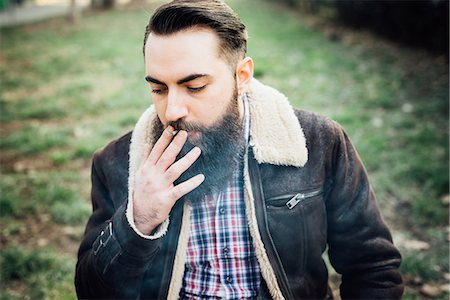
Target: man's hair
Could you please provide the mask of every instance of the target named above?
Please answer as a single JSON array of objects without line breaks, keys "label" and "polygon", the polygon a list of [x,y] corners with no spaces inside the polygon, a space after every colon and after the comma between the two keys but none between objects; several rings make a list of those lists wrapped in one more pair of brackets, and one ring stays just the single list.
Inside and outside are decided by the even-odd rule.
[{"label": "man's hair", "polygon": [[219,53],[220,57],[225,58],[233,67],[237,64],[238,60],[244,58],[247,50],[247,36],[246,27],[233,10],[221,0],[175,0],[167,4],[160,6],[155,12],[147,25],[144,40],[144,57],[145,55],[145,45],[150,33],[158,35],[170,35],[185,30],[193,28],[208,28],[214,31],[217,35],[219,39]]}]

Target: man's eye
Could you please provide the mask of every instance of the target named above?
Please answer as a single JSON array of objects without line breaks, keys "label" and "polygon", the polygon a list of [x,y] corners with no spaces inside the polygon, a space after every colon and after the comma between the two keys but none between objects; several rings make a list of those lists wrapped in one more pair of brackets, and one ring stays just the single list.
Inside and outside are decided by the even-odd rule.
[{"label": "man's eye", "polygon": [[205,85],[206,86],[196,87],[188,87],[187,89],[191,92],[198,92],[202,90],[207,86]]},{"label": "man's eye", "polygon": [[152,89],[152,91],[151,92],[155,94],[162,94],[167,90],[163,89]]}]

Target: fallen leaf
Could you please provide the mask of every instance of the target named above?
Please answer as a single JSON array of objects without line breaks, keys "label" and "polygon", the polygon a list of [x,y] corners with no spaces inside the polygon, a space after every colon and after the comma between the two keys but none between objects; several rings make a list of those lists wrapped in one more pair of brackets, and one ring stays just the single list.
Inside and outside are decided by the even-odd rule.
[{"label": "fallen leaf", "polygon": [[39,238],[37,241],[37,245],[40,247],[44,247],[48,245],[49,244],[49,240],[45,238]]},{"label": "fallen leaf", "polygon": [[435,297],[439,296],[442,292],[441,288],[437,286],[433,286],[429,284],[425,284],[421,287],[420,292],[421,294],[428,297]]},{"label": "fallen leaf", "polygon": [[442,292],[450,292],[450,283],[442,285],[441,284],[440,288]]},{"label": "fallen leaf", "polygon": [[408,249],[418,251],[427,250],[430,248],[430,244],[426,242],[418,240],[405,240],[403,246]]}]

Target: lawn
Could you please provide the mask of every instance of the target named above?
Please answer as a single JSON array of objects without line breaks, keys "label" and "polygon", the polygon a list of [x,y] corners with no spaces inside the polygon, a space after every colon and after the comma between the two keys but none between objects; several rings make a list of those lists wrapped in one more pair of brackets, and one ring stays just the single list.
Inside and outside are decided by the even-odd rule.
[{"label": "lawn", "polygon": [[[0,56],[0,157],[1,299],[75,299],[73,277],[77,247],[82,237],[85,223],[91,211],[89,199],[90,179],[90,159],[95,150],[131,129],[141,113],[151,102],[144,78],[142,43],[144,29],[152,10],[152,5],[87,13],[78,25],[71,25],[64,19],[56,19],[24,26],[1,29]],[[408,285],[405,299],[418,299],[426,295],[447,300],[449,287],[448,174],[448,63],[446,59],[389,42],[368,33],[334,26],[313,16],[305,16],[265,1],[250,0],[240,1],[228,1],[247,24],[250,32],[249,53],[255,60],[255,76],[265,83],[278,88],[290,98],[292,105],[321,113],[340,122],[353,140],[368,170],[386,221],[393,230],[394,240],[401,249],[404,259],[401,270]]]}]

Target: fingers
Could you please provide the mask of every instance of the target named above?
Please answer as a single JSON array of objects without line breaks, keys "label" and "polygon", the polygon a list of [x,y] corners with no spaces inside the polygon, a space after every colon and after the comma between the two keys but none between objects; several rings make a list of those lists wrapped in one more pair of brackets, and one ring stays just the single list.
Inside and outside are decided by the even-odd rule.
[{"label": "fingers", "polygon": [[178,133],[173,140],[167,147],[162,154],[156,164],[156,166],[162,170],[167,170],[174,162],[177,156],[178,155],[187,139],[187,132],[182,130],[178,132]]},{"label": "fingers", "polygon": [[173,182],[181,176],[181,174],[185,172],[199,157],[201,153],[201,152],[200,148],[196,147],[195,146],[192,150],[187,153],[184,157],[180,159],[169,167],[170,168],[166,170],[165,176],[168,182]]},{"label": "fingers", "polygon": [[163,132],[158,140],[153,147],[153,148],[148,156],[148,162],[155,164],[164,152],[164,151],[173,139],[173,135],[172,133],[174,130],[172,126],[168,126]]},{"label": "fingers", "polygon": [[170,198],[174,201],[178,200],[179,199],[196,188],[204,181],[205,177],[203,174],[198,174],[188,180],[177,185],[171,190],[170,194]]},{"label": "fingers", "polygon": [[145,160],[149,155],[151,149],[149,144],[147,143],[145,143],[144,146],[144,148],[141,159],[141,162],[145,161]]}]

